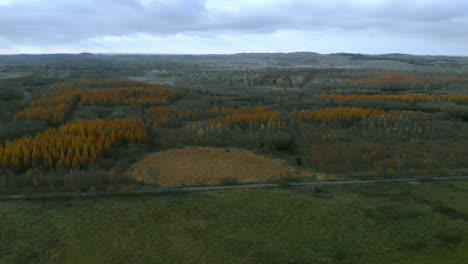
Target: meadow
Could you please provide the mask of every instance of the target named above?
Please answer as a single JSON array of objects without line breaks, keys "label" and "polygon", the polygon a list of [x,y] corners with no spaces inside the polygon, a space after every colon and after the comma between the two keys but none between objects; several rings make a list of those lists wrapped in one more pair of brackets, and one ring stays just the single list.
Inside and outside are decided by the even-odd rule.
[{"label": "meadow", "polygon": [[463,264],[468,258],[468,184],[464,182],[427,182],[416,185],[404,184],[391,184],[356,186],[300,188],[269,190],[229,191],[194,193],[164,196],[129,196],[98,199],[0,202],[0,263],[206,263],[398,263],[418,264],[439,263]]}]

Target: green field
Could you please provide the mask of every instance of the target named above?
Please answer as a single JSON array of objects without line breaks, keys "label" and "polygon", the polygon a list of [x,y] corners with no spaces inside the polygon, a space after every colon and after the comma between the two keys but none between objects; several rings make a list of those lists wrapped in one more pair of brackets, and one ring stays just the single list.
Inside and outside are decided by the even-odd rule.
[{"label": "green field", "polygon": [[231,263],[451,263],[468,263],[468,181],[414,184],[394,184],[359,186],[302,188],[290,188],[275,190],[254,190],[238,192],[211,192],[160,196],[118,197],[98,199],[0,202],[0,263]]},{"label": "green field", "polygon": [[29,72],[0,72],[0,79],[7,79],[18,78],[26,76],[32,74]]}]

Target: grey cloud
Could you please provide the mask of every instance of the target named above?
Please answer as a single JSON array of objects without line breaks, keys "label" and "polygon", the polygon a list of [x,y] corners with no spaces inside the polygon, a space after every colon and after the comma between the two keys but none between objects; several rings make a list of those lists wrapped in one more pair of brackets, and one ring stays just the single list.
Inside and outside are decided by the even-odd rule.
[{"label": "grey cloud", "polygon": [[310,1],[273,1],[269,4],[254,4],[243,3],[237,11],[214,10],[207,8],[204,0],[163,0],[150,1],[128,0],[76,0],[64,1],[58,0],[38,1],[31,0],[27,1],[15,1],[10,5],[0,7],[0,35],[5,41],[27,45],[68,44],[104,36],[130,36],[137,33],[143,33],[160,36],[192,32],[204,33],[209,32],[268,33],[288,29],[308,30],[326,34],[332,31],[349,31],[364,32],[370,30],[376,30],[385,35],[397,34],[402,36],[437,40],[441,38],[454,39],[467,38],[466,29],[468,25],[468,0],[447,0],[443,1],[425,0],[406,1],[401,0],[351,1],[340,0]]}]

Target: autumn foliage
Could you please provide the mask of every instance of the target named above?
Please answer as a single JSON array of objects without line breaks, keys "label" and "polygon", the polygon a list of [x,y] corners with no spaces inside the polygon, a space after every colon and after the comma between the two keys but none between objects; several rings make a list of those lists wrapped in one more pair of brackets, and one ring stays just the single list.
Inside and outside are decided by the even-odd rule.
[{"label": "autumn foliage", "polygon": [[181,92],[176,90],[160,86],[158,87],[146,88],[142,87],[128,88],[118,88],[102,89],[92,90],[86,93],[83,97],[81,103],[91,105],[110,105],[133,104],[140,104],[144,105],[157,104],[167,104],[173,101],[181,95]]},{"label": "autumn foliage", "polygon": [[356,84],[356,85],[363,84],[374,84],[378,85],[387,84],[403,84],[413,86],[424,83],[431,82],[433,81],[427,77],[419,76],[408,76],[404,74],[398,73],[382,73],[377,76],[372,78],[360,80],[344,80],[345,83]]},{"label": "autumn foliage", "polygon": [[391,114],[379,109],[368,108],[352,107],[338,107],[334,108],[330,108],[314,110],[302,111],[293,110],[292,114],[294,122],[300,122],[305,120],[316,121],[336,121],[340,120],[345,121],[349,121],[365,119],[372,117],[396,117],[395,115]]},{"label": "autumn foliage", "polygon": [[97,158],[110,151],[115,144],[122,143],[129,143],[144,142],[148,140],[148,136],[143,121],[131,119],[117,120],[106,121],[102,120],[84,121],[80,121],[63,125],[61,127],[49,129],[33,137],[27,137],[8,143],[4,146],[0,145],[0,166],[23,170],[39,167],[52,168],[83,168],[95,162]]},{"label": "autumn foliage", "polygon": [[237,113],[244,111],[244,110],[237,108],[228,107],[226,108],[211,108],[207,110],[207,112],[208,114],[217,116],[226,115]]},{"label": "autumn foliage", "polygon": [[216,120],[216,122],[231,128],[235,127],[239,127],[243,128],[254,125],[259,126],[270,126],[276,124],[280,121],[278,113],[270,111],[269,107],[263,106],[253,108],[244,110],[240,110],[239,112],[228,114],[223,116],[219,116]]},{"label": "autumn foliage", "polygon": [[204,118],[217,118],[214,125],[211,121],[210,124],[212,125],[232,127],[244,127],[255,124],[265,126],[279,121],[278,113],[272,112],[265,106],[258,106],[260,107],[241,109],[243,108],[220,108],[198,109],[193,109],[179,110],[171,108],[161,107],[151,108],[149,111],[154,127],[173,127],[180,123],[180,121],[197,120]]},{"label": "autumn foliage", "polygon": [[[414,86],[425,83],[431,83],[435,80],[439,80],[439,78],[442,78],[442,81],[448,83],[468,81],[468,78],[464,77],[438,77],[437,78],[425,76],[411,76],[400,73],[385,73],[381,73],[376,76],[365,79],[347,79],[342,81],[349,84],[362,85],[366,85],[370,84],[379,85],[401,84],[410,86]],[[373,73],[342,73],[341,76],[350,76],[348,75],[359,77],[372,76]]]},{"label": "autumn foliage", "polygon": [[85,88],[122,88],[137,87],[154,88],[161,87],[161,85],[157,84],[131,80],[83,80],[85,81],[80,81],[76,83],[77,86]]},{"label": "autumn foliage", "polygon": [[344,95],[328,94],[320,96],[325,99],[330,99],[339,102],[348,102],[371,101],[390,101],[410,103],[438,102],[443,101],[465,104],[468,103],[468,95]]},{"label": "autumn foliage", "polygon": [[178,125],[180,121],[187,120],[195,120],[197,119],[206,113],[206,111],[194,110],[178,110],[173,108],[161,107],[156,107],[149,110],[150,117],[153,123],[153,127],[157,128],[160,127],[174,127]]},{"label": "autumn foliage", "polygon": [[445,77],[444,80],[444,82],[446,82],[450,83],[455,82],[468,81],[468,78],[464,78],[450,77]]},{"label": "autumn foliage", "polygon": [[22,111],[17,113],[14,117],[15,120],[26,119],[47,120],[54,124],[62,122],[67,114],[72,110],[73,104],[77,102],[83,93],[83,89],[76,89],[72,83],[66,83],[57,86],[54,90],[44,95],[39,99],[33,101],[27,108]]}]

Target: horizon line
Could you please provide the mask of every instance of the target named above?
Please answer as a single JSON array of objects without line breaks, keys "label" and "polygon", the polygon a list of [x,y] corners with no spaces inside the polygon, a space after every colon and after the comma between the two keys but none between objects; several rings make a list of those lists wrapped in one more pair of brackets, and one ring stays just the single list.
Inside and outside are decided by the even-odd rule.
[{"label": "horizon line", "polygon": [[428,54],[406,53],[395,52],[387,53],[372,53],[350,52],[344,52],[322,53],[311,51],[302,51],[280,52],[247,52],[225,53],[166,53],[126,52],[85,52],[76,52],[69,53],[65,52],[49,53],[4,53],[0,54],[0,56],[21,56],[28,55],[26,56],[43,55],[104,55],[108,56],[129,55],[145,56],[146,55],[156,55],[160,56],[164,55],[173,56],[210,56],[217,55],[222,56],[252,54],[287,54],[304,53],[308,53],[320,55],[368,55],[372,56],[395,55],[425,56],[431,56],[436,57],[440,56],[449,57],[468,57],[468,55],[459,55],[437,54]]}]

